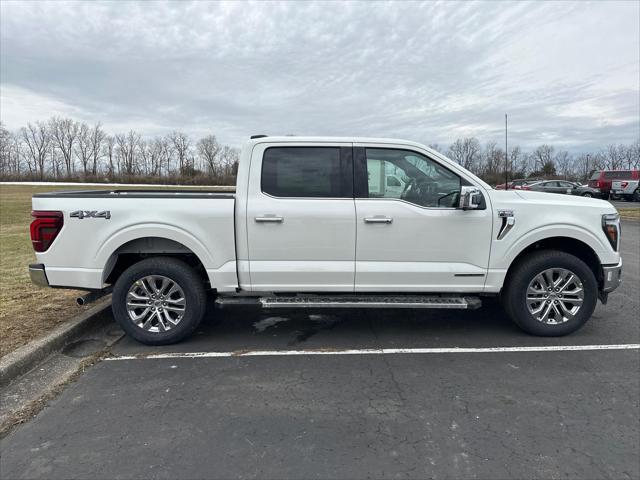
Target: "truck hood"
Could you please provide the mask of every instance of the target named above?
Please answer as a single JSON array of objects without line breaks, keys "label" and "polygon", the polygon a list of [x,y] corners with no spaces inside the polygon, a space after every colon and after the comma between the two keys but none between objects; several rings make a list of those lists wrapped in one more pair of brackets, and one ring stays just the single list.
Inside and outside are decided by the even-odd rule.
[{"label": "truck hood", "polygon": [[543,214],[549,219],[563,214],[568,214],[580,223],[579,218],[583,218],[587,213],[599,216],[606,213],[617,213],[615,207],[605,200],[594,198],[582,197],[578,195],[564,195],[555,193],[535,192],[524,190],[488,190],[493,208],[526,212],[538,215]]},{"label": "truck hood", "polygon": [[523,199],[535,203],[550,204],[568,204],[589,206],[598,207],[607,207],[614,208],[610,203],[605,200],[594,198],[584,197],[576,195],[560,194],[543,192],[520,190],[516,190],[517,195]]},{"label": "truck hood", "polygon": [[608,201],[604,200],[573,195],[559,194],[521,190],[490,190],[489,194],[494,205],[499,208],[509,208],[510,204],[517,205],[526,205],[529,207],[539,207],[540,210],[551,208],[566,208],[570,209],[581,208],[590,208],[601,211],[604,213],[615,213],[616,209]]}]

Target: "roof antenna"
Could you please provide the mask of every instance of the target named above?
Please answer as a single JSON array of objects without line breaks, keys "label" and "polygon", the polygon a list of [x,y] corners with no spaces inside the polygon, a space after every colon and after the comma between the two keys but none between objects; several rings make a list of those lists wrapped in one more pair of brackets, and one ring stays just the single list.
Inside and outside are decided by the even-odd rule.
[{"label": "roof antenna", "polygon": [[508,190],[508,146],[507,127],[507,115],[505,112],[505,190]]}]

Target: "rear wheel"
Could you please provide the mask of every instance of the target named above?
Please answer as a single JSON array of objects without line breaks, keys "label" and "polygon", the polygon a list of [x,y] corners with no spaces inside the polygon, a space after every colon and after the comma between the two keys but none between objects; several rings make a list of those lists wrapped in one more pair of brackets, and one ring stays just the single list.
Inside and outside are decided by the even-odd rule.
[{"label": "rear wheel", "polygon": [[203,283],[194,270],[187,264],[177,259],[164,257],[156,257],[143,260],[133,265],[123,272],[115,284],[112,299],[112,309],[116,320],[126,333],[142,343],[150,345],[160,345],[174,343],[186,338],[197,328],[203,317],[207,302],[207,298]]},{"label": "rear wheel", "polygon": [[586,192],[581,195],[584,197],[593,197],[593,194],[590,192]]},{"label": "rear wheel", "polygon": [[640,202],[640,189],[636,189],[634,193],[633,194],[633,200],[637,202]]},{"label": "rear wheel", "polygon": [[573,332],[582,326],[591,316],[596,306],[598,289],[597,282],[591,269],[580,259],[564,252],[549,250],[545,250],[530,254],[518,263],[505,281],[504,303],[505,309],[514,322],[528,333],[541,336],[562,336]]}]

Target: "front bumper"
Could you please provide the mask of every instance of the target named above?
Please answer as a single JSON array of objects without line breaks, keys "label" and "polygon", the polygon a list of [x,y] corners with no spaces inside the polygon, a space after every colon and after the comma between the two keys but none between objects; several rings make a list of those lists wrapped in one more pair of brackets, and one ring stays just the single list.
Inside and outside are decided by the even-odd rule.
[{"label": "front bumper", "polygon": [[45,272],[45,268],[43,264],[29,264],[29,270],[31,281],[33,284],[44,287],[48,287],[49,283]]},{"label": "front bumper", "polygon": [[622,278],[622,258],[617,265],[603,265],[603,278],[602,293],[609,293],[616,289],[620,285]]}]

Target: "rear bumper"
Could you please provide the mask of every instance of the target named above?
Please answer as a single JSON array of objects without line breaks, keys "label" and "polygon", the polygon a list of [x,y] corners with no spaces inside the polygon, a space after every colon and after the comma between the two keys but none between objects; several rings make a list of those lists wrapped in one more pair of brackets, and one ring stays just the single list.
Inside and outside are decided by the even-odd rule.
[{"label": "rear bumper", "polygon": [[602,292],[607,293],[611,292],[616,289],[620,285],[622,277],[622,258],[617,265],[603,265],[603,281]]},{"label": "rear bumper", "polygon": [[44,287],[48,287],[49,283],[45,272],[45,268],[43,264],[29,264],[29,270],[31,281],[33,284]]}]

